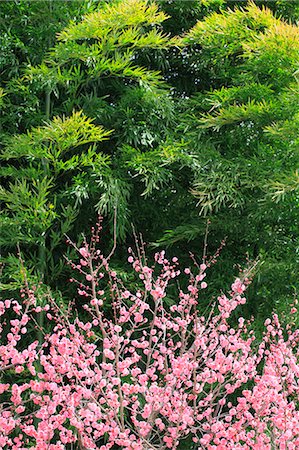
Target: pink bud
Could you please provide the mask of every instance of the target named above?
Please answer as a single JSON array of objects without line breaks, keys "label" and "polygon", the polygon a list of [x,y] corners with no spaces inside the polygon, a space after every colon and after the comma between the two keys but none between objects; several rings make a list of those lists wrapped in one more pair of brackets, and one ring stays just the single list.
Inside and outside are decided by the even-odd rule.
[{"label": "pink bud", "polygon": [[85,250],[87,249],[83,247],[79,249],[79,252],[81,255],[82,256],[85,258],[88,258],[89,256],[89,254],[87,250]]}]

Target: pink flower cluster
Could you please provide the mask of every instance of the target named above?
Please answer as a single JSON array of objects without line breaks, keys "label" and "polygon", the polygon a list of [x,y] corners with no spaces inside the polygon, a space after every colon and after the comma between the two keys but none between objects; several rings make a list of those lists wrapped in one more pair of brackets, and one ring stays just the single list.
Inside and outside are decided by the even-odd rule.
[{"label": "pink flower cluster", "polygon": [[[245,272],[232,284],[230,293],[219,297],[208,317],[200,316],[197,311],[202,289],[206,289],[206,264],[195,265],[195,269],[186,268],[184,272],[188,279],[186,290],[180,289],[175,303],[169,301],[168,287],[181,275],[176,257],[169,261],[163,252],[156,255],[154,265],[149,267],[143,254],[134,255],[130,249],[129,261],[142,285],[138,290],[127,289],[93,242],[79,249],[80,263],[72,266],[84,281],[72,280],[78,284],[78,294],[86,300],[85,308],[91,319],[84,320],[59,309],[52,299],[46,307],[36,306],[37,299],[32,296],[22,304],[8,300],[0,303],[1,326],[0,365],[0,449],[11,449],[61,450],[71,448],[107,450],[117,448],[127,450],[176,449],[183,439],[192,437],[194,449],[220,450],[257,449],[299,449],[299,375],[298,350],[299,330],[283,329],[276,315],[266,321],[264,337],[261,343],[257,343],[248,323],[240,316],[237,326],[230,325],[232,312],[246,301],[244,295],[249,280]],[[46,314],[49,321],[53,323],[52,332],[44,336],[44,342],[31,342],[29,329],[36,323],[38,314]],[[111,305],[108,314],[101,306],[109,301]]]}]

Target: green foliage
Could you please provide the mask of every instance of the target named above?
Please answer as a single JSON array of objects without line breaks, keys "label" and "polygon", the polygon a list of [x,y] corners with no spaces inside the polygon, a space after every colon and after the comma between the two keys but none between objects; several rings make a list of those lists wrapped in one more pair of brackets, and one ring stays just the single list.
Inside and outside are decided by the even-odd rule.
[{"label": "green foliage", "polygon": [[[297,221],[294,214],[297,202],[298,182],[297,170],[298,164],[298,130],[290,125],[297,122],[298,86],[296,78],[299,51],[298,26],[284,22],[274,16],[270,10],[250,3],[247,7],[212,14],[196,24],[183,39],[189,47],[190,60],[196,67],[196,77],[205,78],[210,71],[212,88],[206,92],[199,91],[191,101],[192,108],[185,116],[189,131],[190,141],[194,140],[196,134],[195,121],[200,135],[198,146],[208,140],[214,148],[214,153],[206,154],[206,161],[195,176],[192,193],[198,200],[199,214],[208,215],[213,224],[210,239],[220,238],[228,228],[228,250],[234,252],[233,245],[254,257],[262,254],[264,263],[261,267],[260,280],[269,287],[267,294],[260,292],[258,282],[252,294],[260,298],[260,306],[255,309],[269,313],[270,305],[269,296],[280,302],[287,294],[289,285],[281,279],[292,279],[297,266],[296,253],[298,241],[294,226]],[[236,227],[242,232],[242,239],[238,241]],[[267,297],[268,307],[263,309]],[[275,278],[280,280],[278,288]],[[282,290],[283,284],[288,286]]]},{"label": "green foliage", "polygon": [[[279,303],[298,283],[295,278],[298,249],[298,79],[298,50],[297,1],[292,9],[283,2],[226,2],[222,0],[157,0],[117,0],[96,2],[44,2],[46,7],[43,12],[39,2],[18,1],[15,18],[11,1],[1,5],[5,20],[0,23],[2,34],[0,112],[2,140],[0,175],[3,181],[0,193],[1,209],[0,219],[2,252],[8,261],[5,272],[11,276],[10,264],[15,267],[10,253],[20,244],[31,278],[38,271],[53,288],[64,287],[66,275],[61,255],[65,251],[64,234],[76,237],[88,230],[98,212],[104,216],[104,246],[111,248],[115,213],[117,241],[124,243],[119,256],[133,240],[131,223],[153,246],[176,245],[178,256],[186,251],[201,252],[207,218],[211,220],[208,252],[214,253],[222,239],[227,236],[227,245],[216,273],[221,287],[236,265],[246,259],[259,257],[262,261],[259,277],[250,293],[256,300],[249,313],[265,314],[275,305],[271,298],[277,298]],[[25,34],[24,13],[30,29]],[[259,287],[267,283],[267,292]]]},{"label": "green foliage", "polygon": [[177,35],[187,31],[198,21],[214,11],[218,11],[225,4],[225,0],[190,0],[187,2],[184,0],[158,0],[157,3],[163,11],[167,14],[168,18],[162,27],[168,32]]},{"label": "green foliage", "polygon": [[2,108],[4,104],[4,97],[5,93],[4,93],[3,89],[0,89],[0,108]]},{"label": "green foliage", "polygon": [[[80,198],[69,194],[76,189],[76,179],[71,179],[75,174],[86,173],[97,174],[109,168],[109,157],[102,154],[98,149],[97,144],[107,139],[111,132],[93,124],[91,119],[87,118],[82,112],[75,112],[69,117],[56,117],[49,124],[36,128],[25,134],[12,137],[7,140],[6,145],[0,155],[1,160],[9,161],[9,165],[2,168],[1,174],[7,181],[0,191],[0,200],[2,204],[2,211],[0,216],[1,236],[1,244],[4,248],[13,249],[18,244],[23,246],[25,256],[30,248],[27,264],[32,267],[36,266],[43,277],[48,274],[49,279],[56,278],[59,274],[55,268],[54,260],[56,248],[61,244],[65,234],[70,232],[79,212]],[[36,264],[37,255],[40,261]],[[15,160],[17,166],[12,165]],[[22,167],[18,164],[22,161]]]},{"label": "green foliage", "polygon": [[117,239],[124,240],[126,236],[131,217],[130,212],[130,207],[129,202],[132,188],[126,179],[116,178],[116,174],[111,171],[97,178],[96,182],[101,189],[102,193],[98,202],[95,206],[100,215],[106,216],[110,216],[111,229],[113,226],[114,215],[118,218],[116,226]]},{"label": "green foliage", "polygon": [[41,99],[32,89],[26,88],[20,79],[28,63],[32,65],[41,63],[47,51],[54,45],[56,33],[60,31],[72,20],[80,20],[81,16],[93,10],[99,2],[80,0],[68,0],[67,2],[51,0],[15,0],[0,2],[0,86],[5,88],[7,96],[5,113],[0,118],[3,132],[10,134],[25,130],[40,123],[42,117],[40,109]]},{"label": "green foliage", "polygon": [[[2,242],[5,251],[18,243],[32,246],[25,262],[39,270],[47,283],[55,283],[62,269],[59,259],[60,249],[65,233],[82,231],[94,216],[94,210],[108,217],[112,228],[115,212],[117,216],[116,232],[118,240],[124,240],[131,226],[133,193],[139,188],[133,176],[141,175],[148,194],[161,185],[157,174],[154,182],[154,167],[150,170],[142,159],[136,159],[129,164],[125,160],[124,144],[131,145],[136,154],[155,148],[166,135],[173,116],[173,102],[157,71],[151,70],[138,64],[137,57],[141,50],[157,49],[164,50],[179,43],[178,39],[171,39],[161,32],[160,25],[167,17],[156,5],[137,0],[128,0],[120,2],[103,2],[99,10],[87,15],[80,22],[74,21],[58,35],[58,42],[39,65],[28,64],[24,71],[24,76],[18,80],[18,95],[27,96],[26,109],[21,110],[19,103],[16,109],[21,116],[26,132],[6,139],[6,144],[1,154],[2,160],[8,161],[1,169],[0,173],[4,179],[2,199],[3,210],[1,226],[4,230]],[[16,86],[11,81],[7,86],[10,112],[14,107]],[[45,118],[48,125],[38,126]],[[29,125],[35,125],[31,131],[27,131]],[[10,232],[14,232],[14,239],[10,238]],[[109,143],[102,142],[109,137]],[[111,134],[107,129],[115,130]],[[98,146],[101,141],[101,152]]]},{"label": "green foliage", "polygon": [[197,239],[201,239],[204,233],[204,229],[203,224],[192,224],[188,224],[175,227],[177,228],[166,230],[163,236],[155,243],[153,243],[153,246],[156,247],[171,246],[176,244],[182,241],[187,241],[188,243]]},{"label": "green foliage", "polygon": [[[49,54],[47,64],[43,63],[39,68],[35,67],[27,71],[27,78],[34,82],[38,77],[42,86],[45,86],[52,76],[56,83],[69,84],[74,84],[74,89],[78,89],[83,72],[84,74],[83,83],[87,80],[97,80],[101,77],[115,76],[135,79],[143,83],[157,84],[160,78],[158,73],[134,64],[135,55],[137,50],[146,48],[163,49],[175,44],[176,40],[171,40],[155,27],[166,19],[166,15],[159,11],[155,4],[148,5],[142,0],[126,0],[121,2],[103,5],[100,11],[89,14],[78,24],[74,22],[58,34],[58,42]],[[54,90],[54,85],[49,88]]]},{"label": "green foliage", "polygon": [[77,0],[70,0],[67,2],[58,2],[50,0],[40,0],[39,2],[28,0],[16,0],[12,2],[2,2],[0,7],[1,13],[0,25],[1,33],[1,43],[0,64],[3,80],[6,80],[12,76],[17,74],[22,64],[29,58],[32,63],[39,63],[42,59],[45,53],[53,44],[55,40],[55,34],[59,31],[71,20],[78,20],[84,14],[93,9],[98,2],[89,2]]}]

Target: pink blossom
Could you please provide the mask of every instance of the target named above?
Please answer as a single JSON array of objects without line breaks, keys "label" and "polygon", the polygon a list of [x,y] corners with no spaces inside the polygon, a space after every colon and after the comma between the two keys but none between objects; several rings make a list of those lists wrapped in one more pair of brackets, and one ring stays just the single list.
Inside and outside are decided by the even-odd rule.
[{"label": "pink blossom", "polygon": [[[200,449],[213,450],[270,450],[275,443],[276,449],[299,449],[299,414],[298,407],[299,365],[298,361],[299,331],[290,324],[285,331],[276,314],[266,320],[263,340],[258,344],[243,317],[239,317],[238,307],[246,302],[244,295],[248,282],[240,278],[233,283],[231,291],[218,297],[213,314],[198,315],[198,305],[202,295],[197,282],[203,290],[208,286],[204,280],[206,265],[199,266],[201,271],[194,279],[190,269],[186,269],[187,280],[186,289],[179,289],[175,298],[176,278],[179,274],[176,257],[170,262],[162,251],[155,256],[156,265],[154,271],[149,263],[129,257],[137,276],[142,275],[142,289],[135,289],[130,281],[130,291],[116,273],[110,271],[108,261],[93,246],[94,277],[99,296],[112,303],[112,309],[97,307],[104,302],[93,297],[91,287],[84,284],[82,270],[89,255],[87,245],[80,250],[81,259],[79,272],[78,293],[89,298],[84,314],[67,315],[50,304],[42,308],[24,300],[24,306],[15,301],[0,301],[1,328],[0,365],[4,383],[0,383],[0,399],[5,406],[0,410],[0,448],[15,450],[29,448],[43,450],[62,450],[69,447],[108,450],[115,448],[126,450],[138,450],[167,448],[176,450],[187,437]],[[50,330],[42,342],[30,341],[34,334],[28,333],[38,321],[37,312],[47,311]],[[101,266],[101,273],[94,268]]]},{"label": "pink blossom", "polygon": [[87,259],[90,255],[86,248],[85,247],[81,247],[79,250],[79,252],[82,257]]}]

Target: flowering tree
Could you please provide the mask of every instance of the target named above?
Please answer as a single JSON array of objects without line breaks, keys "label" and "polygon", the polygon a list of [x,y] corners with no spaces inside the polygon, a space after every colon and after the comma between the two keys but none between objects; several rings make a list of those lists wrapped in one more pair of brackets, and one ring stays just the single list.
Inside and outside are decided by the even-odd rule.
[{"label": "flowering tree", "polygon": [[[179,288],[177,302],[168,307],[167,294],[169,285],[177,282],[181,275],[177,258],[167,259],[164,252],[156,254],[153,266],[149,265],[142,248],[135,254],[130,248],[128,260],[141,281],[143,287],[134,291],[127,289],[115,271],[110,268],[109,259],[97,249],[99,238],[96,231],[90,242],[77,249],[80,262],[69,262],[79,275],[71,281],[78,283],[78,295],[85,299],[86,321],[60,308],[51,296],[46,307],[37,306],[37,294],[27,284],[24,290],[22,304],[15,300],[0,301],[1,328],[0,367],[2,377],[0,385],[0,448],[13,450],[29,448],[41,450],[84,449],[123,449],[127,450],[176,449],[186,437],[192,437],[194,448],[223,450],[242,449],[296,449],[299,445],[299,417],[298,404],[299,380],[298,347],[299,331],[282,328],[276,315],[266,321],[264,337],[261,343],[257,344],[253,333],[244,319],[240,317],[237,326],[230,325],[232,312],[246,301],[244,293],[250,280],[250,271],[246,270],[233,282],[230,293],[220,295],[208,317],[199,316],[197,306],[203,289],[207,288],[206,277],[208,261],[183,270],[189,281],[186,291]],[[45,334],[42,342],[30,342],[30,324],[38,324],[38,314],[45,314],[53,325],[51,333]],[[110,312],[105,313],[104,302],[111,302]]]}]

